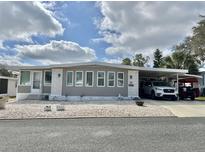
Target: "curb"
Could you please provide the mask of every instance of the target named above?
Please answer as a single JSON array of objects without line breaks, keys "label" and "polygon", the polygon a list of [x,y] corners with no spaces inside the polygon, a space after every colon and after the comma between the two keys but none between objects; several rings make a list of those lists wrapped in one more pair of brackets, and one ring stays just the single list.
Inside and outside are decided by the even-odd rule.
[{"label": "curb", "polygon": [[180,118],[176,116],[148,116],[146,117],[76,117],[60,118],[54,118],[56,117],[52,118],[21,118],[23,119],[18,118],[14,119],[0,119],[0,121],[4,121],[9,120],[7,121],[14,120],[45,120],[49,119],[47,120],[56,119],[69,119],[67,120],[72,119],[96,119],[94,118],[98,119],[96,118],[103,119],[109,119],[113,118],[117,119],[118,118],[131,119],[138,118],[136,119],[141,118],[139,119],[146,118],[144,119],[151,118]]}]

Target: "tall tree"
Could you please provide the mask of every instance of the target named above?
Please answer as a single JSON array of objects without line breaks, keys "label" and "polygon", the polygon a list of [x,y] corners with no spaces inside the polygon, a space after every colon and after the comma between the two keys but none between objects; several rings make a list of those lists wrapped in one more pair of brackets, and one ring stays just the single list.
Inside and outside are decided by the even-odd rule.
[{"label": "tall tree", "polygon": [[199,16],[203,19],[199,22],[198,22],[197,26],[193,27],[193,31],[192,42],[193,49],[195,53],[204,64],[205,60],[205,16],[201,16],[203,15]]},{"label": "tall tree", "polygon": [[189,73],[192,74],[197,74],[198,72],[198,66],[195,59],[193,55],[187,54],[185,52],[181,51],[176,51],[172,53],[173,54],[164,58],[164,63],[165,61],[164,65],[168,68],[184,69],[188,69]]},{"label": "tall tree", "polygon": [[154,66],[152,67],[157,68],[162,67],[163,63],[163,57],[162,53],[159,49],[156,49],[155,53],[154,51],[154,61],[153,59]]},{"label": "tall tree", "polygon": [[142,54],[136,54],[133,60],[133,65],[135,66],[144,67],[147,62],[148,64],[149,58],[150,60],[149,56],[144,57]]},{"label": "tall tree", "polygon": [[0,65],[0,76],[5,76],[12,77],[13,76],[11,72],[10,72],[6,69],[5,68],[3,65]]},{"label": "tall tree", "polygon": [[165,66],[168,68],[183,69],[184,67],[184,63],[185,59],[184,54],[183,52],[176,51],[171,54],[171,55],[164,58]]},{"label": "tall tree", "polygon": [[132,65],[132,62],[130,58],[126,58],[122,60],[122,64],[127,65]]},{"label": "tall tree", "polygon": [[201,66],[201,62],[199,58],[198,59],[198,55],[194,52],[192,41],[192,37],[186,37],[184,41],[180,44],[175,47],[175,51],[182,52],[184,54],[183,65],[184,65],[183,67],[184,69],[188,69],[189,71],[189,73],[194,74],[198,74],[198,68],[200,64]]},{"label": "tall tree", "polygon": [[188,67],[188,70],[190,74],[196,74],[196,76],[199,72],[198,66],[199,67],[196,63],[193,62],[192,61]]}]

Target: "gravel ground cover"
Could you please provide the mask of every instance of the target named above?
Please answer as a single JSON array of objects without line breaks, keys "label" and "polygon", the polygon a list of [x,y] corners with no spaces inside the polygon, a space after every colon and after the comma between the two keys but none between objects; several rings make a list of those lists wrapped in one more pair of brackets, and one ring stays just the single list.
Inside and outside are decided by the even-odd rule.
[{"label": "gravel ground cover", "polygon": [[[152,117],[171,116],[175,116],[169,110],[165,108],[160,106],[147,104],[145,102],[145,106],[141,107],[136,105],[133,101],[116,101],[108,102],[110,101],[100,102],[71,102],[47,101],[25,100],[26,101],[7,103],[6,105],[6,109],[4,110],[0,110],[0,119],[18,119],[41,118],[68,118],[91,117]],[[56,106],[58,105],[63,105],[65,109],[65,111],[56,111]],[[44,107],[48,105],[51,105],[52,111],[47,111],[49,112],[44,111]]]}]

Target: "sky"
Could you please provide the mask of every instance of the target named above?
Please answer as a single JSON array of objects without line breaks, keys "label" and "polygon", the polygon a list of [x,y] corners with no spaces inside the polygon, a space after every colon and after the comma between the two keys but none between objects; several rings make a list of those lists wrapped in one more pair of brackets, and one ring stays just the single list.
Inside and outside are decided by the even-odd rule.
[{"label": "sky", "polygon": [[173,46],[183,41],[186,36],[192,35],[192,27],[197,25],[197,23],[200,19],[199,15],[205,15],[205,2],[149,2],[151,1],[143,2],[104,2],[84,2],[71,2],[73,1],[61,2],[0,2],[0,64],[9,65],[44,65],[66,63],[81,62],[100,61],[114,63],[120,63],[122,59],[127,57],[131,58],[137,53],[141,53],[145,56],[150,56],[151,60],[150,64],[151,66],[154,51],[158,48],[163,52],[164,56],[169,55],[172,51]]}]

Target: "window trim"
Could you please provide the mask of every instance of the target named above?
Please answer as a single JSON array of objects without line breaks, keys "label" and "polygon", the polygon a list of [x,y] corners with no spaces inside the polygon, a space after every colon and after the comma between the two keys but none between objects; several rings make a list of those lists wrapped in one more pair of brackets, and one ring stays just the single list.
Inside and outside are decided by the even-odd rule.
[{"label": "window trim", "polygon": [[[31,80],[32,78],[31,85],[31,93],[37,93],[34,91],[39,90],[40,90],[41,93],[42,91],[42,87],[43,89],[42,82],[43,78],[42,80],[43,76],[43,70],[33,70],[31,71],[32,75]],[[32,86],[34,86],[34,73],[40,73],[40,89],[36,89]]]},{"label": "window trim", "polygon": [[[66,86],[68,87],[72,87],[74,82],[74,71],[66,71]],[[68,72],[71,73],[72,73],[72,84],[70,85],[68,85],[67,76],[68,78]]]},{"label": "window trim", "polygon": [[[85,87],[93,87],[94,85],[94,71],[86,71],[85,74]],[[92,72],[92,85],[87,85],[87,74],[88,72]]]},{"label": "window trim", "polygon": [[[117,87],[124,87],[124,72],[117,72]],[[122,73],[123,75],[123,79],[119,79],[118,77],[118,73],[119,74]],[[118,81],[121,80],[123,81],[123,85],[121,86],[118,85]]]},{"label": "window trim", "polygon": [[[115,87],[115,72],[113,71],[108,71],[107,74],[107,87]],[[109,86],[109,80],[110,82],[109,75],[110,73],[114,73],[114,79],[111,79],[111,82],[113,80],[114,81],[114,85],[113,86]]]},{"label": "window trim", "polygon": [[[44,70],[44,86],[51,86],[52,80],[52,71],[50,70]],[[51,72],[51,83],[47,83],[45,82],[46,72]]]},{"label": "window trim", "polygon": [[[84,75],[83,71],[75,71],[75,87],[83,87],[84,83]],[[77,75],[78,72],[81,72],[82,74],[82,85],[76,85]]]},{"label": "window trim", "polygon": [[[21,86],[32,86],[31,83],[31,72],[33,71],[27,70],[22,70],[20,71],[19,84]],[[20,72],[25,72],[26,71],[30,72],[30,76],[29,83],[28,85],[21,84],[21,77],[22,73]]]},{"label": "window trim", "polygon": [[[105,78],[106,76],[105,71],[97,71],[97,87],[105,87],[106,83],[105,82]],[[99,80],[98,73],[99,73],[103,72],[104,74],[104,85],[103,86],[99,86],[98,83],[98,78]]]}]

